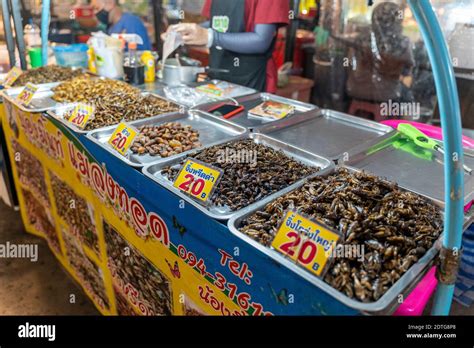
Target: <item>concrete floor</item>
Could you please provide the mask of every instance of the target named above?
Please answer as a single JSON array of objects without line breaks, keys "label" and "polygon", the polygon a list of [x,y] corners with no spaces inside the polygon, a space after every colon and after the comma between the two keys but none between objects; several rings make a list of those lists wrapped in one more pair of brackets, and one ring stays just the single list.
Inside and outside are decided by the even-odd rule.
[{"label": "concrete floor", "polygon": [[[32,262],[26,259],[0,259],[0,315],[98,315],[99,313],[80,288],[66,273],[50,251],[43,239],[25,233],[22,224],[20,214],[9,208],[0,200],[0,244],[4,244],[8,241],[17,244],[38,244],[38,262]],[[453,301],[451,315],[474,315],[474,306],[467,308]],[[71,294],[75,294],[76,304],[70,304],[69,298]],[[430,312],[428,307],[426,313]]]},{"label": "concrete floor", "polygon": [[[0,258],[0,315],[100,315],[95,307],[77,284],[68,275],[54,256],[43,239],[27,234],[24,230],[20,214],[9,208],[0,200],[0,244],[4,244],[8,241],[13,244],[38,244],[38,261],[32,262],[28,259],[10,259]],[[69,300],[71,294],[75,294],[75,303],[71,304]]]}]

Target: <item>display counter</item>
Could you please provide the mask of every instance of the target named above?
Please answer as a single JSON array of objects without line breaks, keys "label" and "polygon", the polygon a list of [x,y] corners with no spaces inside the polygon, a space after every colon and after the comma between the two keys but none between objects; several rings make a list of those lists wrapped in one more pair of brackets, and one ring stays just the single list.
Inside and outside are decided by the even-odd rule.
[{"label": "display counter", "polygon": [[[312,107],[257,129],[216,117],[205,112],[185,108],[129,122],[140,131],[149,126],[159,127],[170,122],[181,122],[200,133],[200,144],[165,158],[129,151],[121,155],[106,143],[116,125],[80,131],[55,112],[60,105],[46,103],[55,92],[48,88],[28,109],[21,105],[12,91],[3,92],[5,116],[2,120],[23,221],[27,231],[45,239],[57,259],[82,287],[103,315],[329,315],[392,314],[430,269],[438,252],[442,228],[441,193],[436,191],[436,198],[413,187],[399,187],[360,172],[366,168],[387,177],[371,159],[396,132],[389,127],[331,111]],[[285,202],[289,210],[303,211],[293,196],[313,181],[323,183],[347,169],[351,180],[359,180],[365,189],[376,183],[373,193],[351,191],[370,202],[389,201],[394,196],[399,197],[397,214],[412,214],[425,222],[424,228],[412,221],[398,230],[373,223],[366,226],[374,237],[358,241],[366,248],[359,262],[364,269],[377,253],[376,269],[384,259],[402,263],[393,266],[393,278],[380,280],[381,286],[367,283],[363,270],[355,270],[341,278],[350,289],[338,282],[334,268],[328,262],[325,273],[315,273],[290,256],[277,251],[271,241],[264,243],[252,237],[252,231],[260,230],[271,235],[282,221],[273,219],[271,228],[254,225],[250,230],[244,228],[255,215],[266,224],[270,216],[265,209],[280,209],[277,202]],[[223,164],[220,169],[224,176],[235,175],[234,186],[218,187],[208,204],[204,204],[177,189],[173,177],[186,159],[204,160],[216,147],[254,150],[270,159],[257,157],[252,180],[248,181],[247,169],[234,173]],[[321,209],[330,209],[348,220],[340,241],[348,241],[352,232],[366,233],[354,223],[369,206],[352,207],[341,201],[339,205],[322,202]],[[326,197],[336,193],[309,190],[310,207],[318,207],[316,197]],[[379,237],[388,232],[388,243],[381,251],[373,240]],[[471,200],[473,180],[466,180],[466,200]],[[419,249],[409,246],[421,240],[427,248]],[[392,171],[391,180],[408,177]],[[327,213],[325,223],[329,224],[337,218]],[[395,249],[403,255],[403,259],[392,258]],[[344,163],[363,158],[349,167]],[[402,244],[387,251],[392,242]],[[427,212],[432,212],[432,225],[428,220]],[[408,238],[399,232],[406,229]],[[417,159],[432,162],[434,158]],[[411,192],[422,192],[423,198]],[[465,228],[471,224],[466,217]],[[373,215],[374,222],[382,217]],[[382,209],[374,204],[370,209]]]}]

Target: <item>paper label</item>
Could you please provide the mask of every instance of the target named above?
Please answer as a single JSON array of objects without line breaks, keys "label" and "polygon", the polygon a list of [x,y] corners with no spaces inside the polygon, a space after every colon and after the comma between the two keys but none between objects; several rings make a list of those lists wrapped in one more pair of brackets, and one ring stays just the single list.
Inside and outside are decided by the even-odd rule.
[{"label": "paper label", "polygon": [[121,154],[125,155],[133,143],[136,136],[138,135],[139,131],[125,122],[121,122],[116,129],[112,135],[109,140],[109,144],[117,151]]},{"label": "paper label", "polygon": [[174,182],[174,186],[183,192],[190,195],[203,202],[207,202],[209,198],[212,194],[223,173],[222,170],[208,165],[193,159],[187,159]]},{"label": "paper label", "polygon": [[294,112],[294,107],[291,105],[278,102],[274,101],[266,101],[261,104],[250,110],[249,111],[249,116],[260,117],[276,120],[281,119]]},{"label": "paper label", "polygon": [[30,83],[28,83],[17,97],[17,99],[22,105],[27,106],[30,104],[32,100],[34,95],[38,89],[38,87]]},{"label": "paper label", "polygon": [[298,264],[307,269],[318,277],[324,276],[325,270],[332,253],[340,238],[340,234],[336,231],[333,231],[319,223],[311,220],[305,217],[300,214],[290,210],[286,214],[280,226],[272,243],[272,247]]},{"label": "paper label", "polygon": [[81,129],[84,129],[89,121],[94,117],[95,108],[94,106],[89,104],[80,103],[75,106],[75,107],[72,112],[70,117],[69,117],[68,121],[76,126]]},{"label": "paper label", "polygon": [[22,73],[23,73],[21,69],[17,67],[13,67],[7,74],[3,82],[3,85],[6,87],[11,87],[13,84]]}]

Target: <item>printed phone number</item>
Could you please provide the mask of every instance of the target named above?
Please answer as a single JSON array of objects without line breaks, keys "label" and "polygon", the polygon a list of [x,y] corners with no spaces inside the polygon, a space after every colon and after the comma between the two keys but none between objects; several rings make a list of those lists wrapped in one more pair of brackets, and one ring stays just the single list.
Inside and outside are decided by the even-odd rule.
[{"label": "printed phone number", "polygon": [[240,307],[246,313],[253,316],[274,315],[270,312],[265,312],[262,305],[260,303],[252,302],[251,295],[245,292],[239,292],[236,284],[227,281],[227,280],[223,274],[219,272],[212,274],[206,271],[206,266],[204,260],[201,258],[198,259],[194,253],[187,250],[183,245],[179,245],[177,249],[178,256],[191,267],[193,268],[206,278],[218,289],[223,292],[226,296]]}]

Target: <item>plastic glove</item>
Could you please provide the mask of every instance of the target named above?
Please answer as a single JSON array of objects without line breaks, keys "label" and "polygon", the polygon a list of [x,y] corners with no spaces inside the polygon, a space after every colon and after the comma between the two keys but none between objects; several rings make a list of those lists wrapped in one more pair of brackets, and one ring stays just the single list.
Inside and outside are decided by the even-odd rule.
[{"label": "plastic glove", "polygon": [[183,23],[179,24],[173,25],[168,28],[168,31],[173,30],[181,34],[184,42],[187,45],[205,46],[208,42],[208,34],[209,36],[208,30],[195,23]]}]

